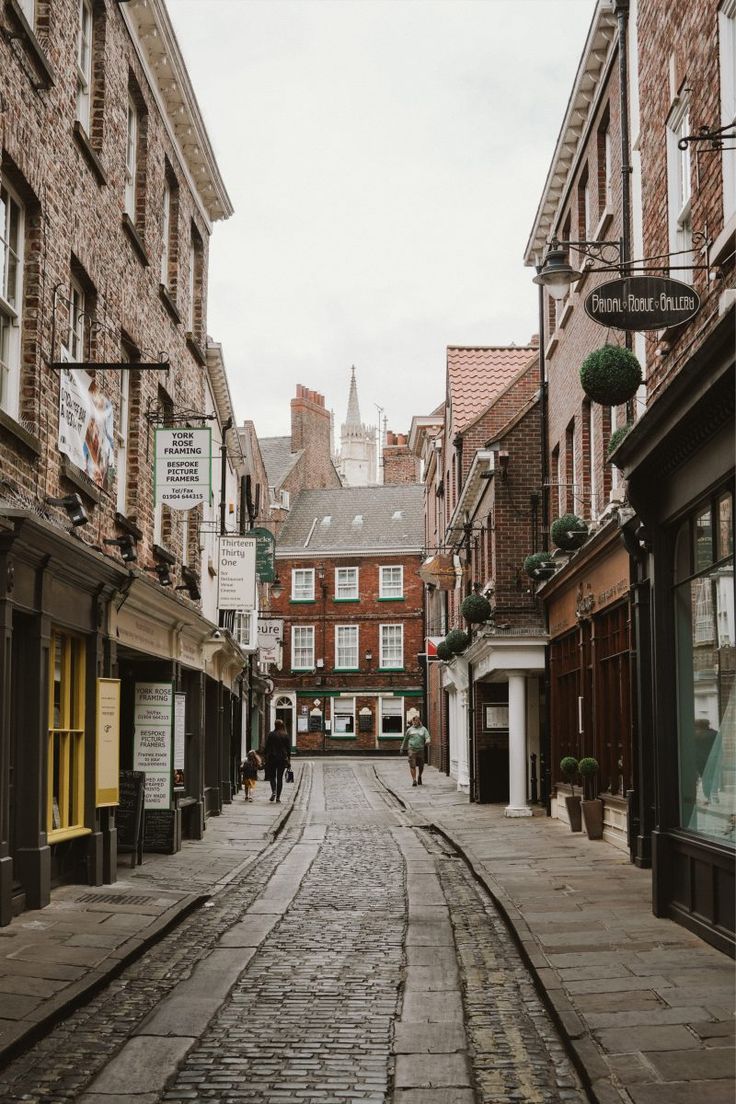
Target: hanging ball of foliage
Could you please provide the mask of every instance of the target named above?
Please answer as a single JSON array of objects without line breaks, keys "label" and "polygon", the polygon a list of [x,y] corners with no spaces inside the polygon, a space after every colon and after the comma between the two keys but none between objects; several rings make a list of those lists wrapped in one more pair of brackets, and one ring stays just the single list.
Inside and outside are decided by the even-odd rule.
[{"label": "hanging ball of foliage", "polygon": [[552,524],[550,532],[552,541],[557,547],[567,551],[572,551],[582,546],[588,534],[588,528],[586,523],[575,514],[565,514],[555,520]]},{"label": "hanging ball of foliage", "polygon": [[451,657],[452,653],[444,640],[437,645],[436,652],[438,658],[443,661],[448,661]]},{"label": "hanging ball of foliage", "polygon": [[547,551],[539,551],[526,557],[523,563],[523,570],[530,578],[535,578],[535,572],[544,563],[551,561],[551,554]]},{"label": "hanging ball of foliage", "polygon": [[580,380],[584,391],[591,400],[604,406],[616,406],[629,400],[634,396],[642,380],[642,369],[637,359],[631,351],[624,347],[607,344],[589,354],[585,359],[580,369]]},{"label": "hanging ball of foliage", "polygon": [[619,427],[611,434],[607,451],[607,457],[611,457],[612,454],[621,442],[628,434],[633,427],[633,423],[627,423]]},{"label": "hanging ball of foliage", "polygon": [[577,767],[579,774],[583,777],[590,777],[596,774],[599,769],[599,765],[596,759],[592,757],[584,757],[578,762]]},{"label": "hanging ball of foliage", "polygon": [[491,607],[489,601],[483,596],[475,593],[467,596],[463,601],[460,608],[461,615],[470,623],[480,623],[488,620],[491,615]]},{"label": "hanging ball of foliage", "polygon": [[445,639],[446,644],[451,653],[457,654],[462,652],[469,646],[470,640],[469,634],[462,630],[458,629],[453,629],[447,635]]},{"label": "hanging ball of foliage", "polygon": [[579,766],[578,762],[573,756],[565,756],[560,763],[560,769],[562,776],[568,779],[572,779],[577,775]]}]

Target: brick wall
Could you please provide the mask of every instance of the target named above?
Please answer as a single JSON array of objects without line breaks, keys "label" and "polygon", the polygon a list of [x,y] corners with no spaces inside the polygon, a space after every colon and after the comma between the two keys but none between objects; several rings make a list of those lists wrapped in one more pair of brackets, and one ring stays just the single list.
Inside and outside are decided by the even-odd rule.
[{"label": "brick wall", "polygon": [[409,449],[407,436],[389,431],[386,436],[386,443],[383,450],[383,485],[410,484],[419,482],[420,470],[419,460]]},{"label": "brick wall", "polygon": [[331,459],[331,416],[325,405],[324,395],[298,384],[296,396],[291,400],[291,446],[293,452],[304,450],[304,455],[283,485],[292,494],[304,489],[317,489],[341,486]]}]

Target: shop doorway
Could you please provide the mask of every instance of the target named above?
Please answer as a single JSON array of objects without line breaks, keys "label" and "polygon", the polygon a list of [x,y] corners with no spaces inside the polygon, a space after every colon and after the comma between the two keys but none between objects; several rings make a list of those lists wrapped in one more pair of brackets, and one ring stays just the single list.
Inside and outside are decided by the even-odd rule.
[{"label": "shop doorway", "polygon": [[479,749],[478,756],[478,803],[498,803],[507,805],[509,801],[509,755],[508,732],[504,733],[498,732],[486,738],[485,746]]},{"label": "shop doorway", "polygon": [[276,699],[275,708],[275,720],[281,720],[283,723],[293,748],[294,745],[294,725],[293,721],[294,709],[294,705],[290,697],[286,696],[281,696]]}]

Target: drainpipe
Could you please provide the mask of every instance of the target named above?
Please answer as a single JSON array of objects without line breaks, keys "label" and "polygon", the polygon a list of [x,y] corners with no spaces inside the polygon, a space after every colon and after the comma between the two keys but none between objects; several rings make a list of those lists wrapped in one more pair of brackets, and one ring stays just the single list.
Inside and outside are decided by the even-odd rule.
[{"label": "drainpipe", "polygon": [[222,427],[221,464],[220,512],[220,535],[225,535],[226,531],[226,490],[227,468],[227,450],[226,437],[227,433],[232,427],[232,417],[229,417]]},{"label": "drainpipe", "polygon": [[469,798],[471,802],[477,800],[475,790],[475,735],[474,728],[475,720],[473,670],[473,665],[468,662],[468,707],[467,711],[468,721],[468,745],[469,767]]},{"label": "drainpipe", "polygon": [[[541,488],[542,518],[540,548],[534,551],[546,549],[549,526],[549,489],[546,484],[548,476],[548,463],[547,388],[545,354],[545,326],[544,289],[540,284],[538,292],[539,332],[539,376],[540,398],[540,432]],[[537,274],[541,269],[537,265]]]}]

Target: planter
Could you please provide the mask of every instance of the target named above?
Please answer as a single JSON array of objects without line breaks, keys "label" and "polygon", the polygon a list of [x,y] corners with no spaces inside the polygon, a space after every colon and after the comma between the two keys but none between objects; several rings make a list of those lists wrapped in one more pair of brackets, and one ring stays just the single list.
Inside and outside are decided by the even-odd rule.
[{"label": "planter", "polygon": [[582,813],[588,838],[592,840],[598,840],[603,838],[603,801],[600,799],[582,800]]},{"label": "planter", "polygon": [[550,532],[551,538],[554,544],[564,551],[575,551],[583,545],[588,535],[588,526],[584,521],[574,514],[565,514],[555,520],[552,524]]},{"label": "planter", "polygon": [[581,798],[579,795],[565,796],[565,802],[570,823],[571,832],[578,832],[582,831]]},{"label": "planter", "polygon": [[474,624],[485,622],[490,618],[492,610],[489,602],[484,596],[477,594],[471,594],[466,597],[462,603],[460,608],[460,612],[467,622]]},{"label": "planter", "polygon": [[470,645],[470,638],[469,634],[459,629],[453,629],[447,635],[444,642],[451,653],[458,654],[464,651]]},{"label": "planter", "polygon": [[603,406],[617,406],[633,398],[642,381],[642,372],[640,364],[632,352],[625,347],[606,345],[590,353],[584,360],[580,370],[580,380],[584,391],[591,400]]}]

